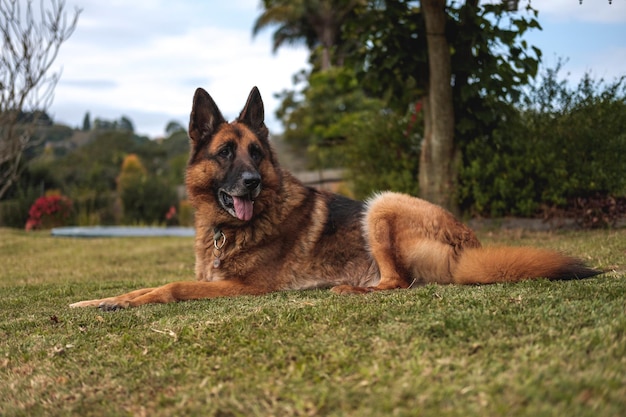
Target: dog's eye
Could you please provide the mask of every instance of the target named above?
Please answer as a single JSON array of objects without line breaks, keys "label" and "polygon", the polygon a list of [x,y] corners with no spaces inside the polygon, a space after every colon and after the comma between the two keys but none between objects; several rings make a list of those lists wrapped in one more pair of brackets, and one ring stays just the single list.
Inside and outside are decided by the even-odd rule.
[{"label": "dog's eye", "polygon": [[232,154],[232,150],[230,146],[225,146],[227,147],[224,147],[218,151],[218,156],[222,158],[226,159],[230,158]]},{"label": "dog's eye", "polygon": [[252,145],[249,148],[249,153],[251,158],[257,163],[261,161],[263,157],[264,156],[262,151],[258,146]]}]

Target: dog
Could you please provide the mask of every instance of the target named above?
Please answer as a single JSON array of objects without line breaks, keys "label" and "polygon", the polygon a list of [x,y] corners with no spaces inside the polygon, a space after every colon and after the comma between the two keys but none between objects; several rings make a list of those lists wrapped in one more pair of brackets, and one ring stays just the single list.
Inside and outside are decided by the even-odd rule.
[{"label": "dog", "polygon": [[228,123],[209,94],[199,87],[195,93],[189,126],[190,152],[185,181],[190,201],[195,209],[195,281],[175,282],[159,287],[142,289],[115,297],[77,302],[70,307],[97,306],[106,311],[148,304],[247,295],[260,295],[278,291],[329,288],[337,294],[360,294],[383,290],[404,289],[428,283],[447,284],[488,284],[542,278],[554,280],[587,278],[602,272],[583,265],[582,261],[555,251],[524,247],[483,248],[473,231],[444,209],[421,199],[394,192],[381,192],[364,203],[306,186],[281,167],[268,137],[269,133],[264,121],[264,106],[258,89],[254,86],[239,117]]}]

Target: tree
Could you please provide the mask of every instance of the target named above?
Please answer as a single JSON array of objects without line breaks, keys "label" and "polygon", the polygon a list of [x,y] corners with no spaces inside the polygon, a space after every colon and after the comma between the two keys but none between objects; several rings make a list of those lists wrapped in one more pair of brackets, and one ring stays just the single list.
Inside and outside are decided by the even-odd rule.
[{"label": "tree", "polygon": [[120,119],[118,126],[118,129],[131,132],[134,132],[134,126],[132,122],[129,117],[123,116]]},{"label": "tree", "polygon": [[373,113],[383,105],[380,101],[365,97],[353,72],[349,68],[336,67],[323,71],[313,72],[307,76],[308,83],[300,93],[301,101],[291,92],[284,93],[281,107],[277,110],[277,114],[285,126],[289,127],[283,136],[284,140],[296,149],[306,149],[312,160],[312,168],[326,168],[336,166],[342,163],[341,152],[338,146],[345,141],[346,133],[344,117],[349,114],[360,113],[368,110]]},{"label": "tree", "polygon": [[[334,50],[351,52],[341,55],[340,63],[356,72],[359,86],[367,96],[383,99],[386,110],[405,116],[418,106],[422,109],[423,130],[418,179],[420,196],[457,212],[457,177],[463,146],[506,123],[506,113],[520,96],[522,87],[536,75],[541,52],[521,38],[527,30],[540,27],[536,19],[537,13],[527,2],[526,13],[513,14],[509,11],[517,9],[517,1],[492,2],[479,6],[479,0],[447,2],[443,0],[368,0],[355,6],[336,31],[340,35]],[[282,92],[283,103],[278,115],[285,124],[285,138],[291,138],[293,132],[310,145],[320,141],[318,132],[336,124],[335,117],[319,111],[319,105],[302,102],[324,90],[312,84],[321,68],[315,66],[306,78],[309,84],[301,95],[291,92]],[[319,7],[305,8],[307,2],[266,0],[266,11],[257,23],[270,21],[282,23],[275,35],[275,49],[285,41],[304,40],[311,49],[311,61],[316,56],[315,43],[318,38],[310,23],[324,9],[316,2],[309,2]],[[330,109],[343,98],[336,96],[325,105]],[[296,117],[301,123],[294,123]]]},{"label": "tree", "polygon": [[134,154],[129,154],[124,159],[117,181],[117,193],[122,205],[125,222],[132,224],[140,222],[157,223],[165,221],[165,216],[169,208],[176,203],[177,197],[173,189],[163,178],[153,175],[148,175],[148,171],[144,166],[138,156]]},{"label": "tree", "polygon": [[424,135],[421,148],[419,175],[419,188],[421,197],[436,204],[449,208],[454,212],[458,211],[455,198],[454,185],[457,175],[455,167],[454,122],[454,111],[451,81],[451,67],[450,46],[446,37],[446,0],[421,0],[422,10],[424,16],[428,49],[428,58],[429,78],[425,96],[423,100],[424,106]]},{"label": "tree", "polygon": [[60,77],[60,72],[53,73],[49,72],[61,46],[72,34],[77,24],[80,10],[76,9],[73,15],[68,17],[63,0],[51,0],[50,7],[45,9],[43,1],[39,13],[35,12],[32,0],[0,0],[0,31],[2,47],[0,54],[0,200],[18,179],[24,166],[23,161],[24,152],[37,144],[34,133],[39,121],[36,117],[26,122],[19,118],[25,112],[36,114],[43,114],[52,102],[54,89]]},{"label": "tree", "polygon": [[419,168],[420,195],[455,211],[458,199],[456,188],[457,172],[462,148],[468,143],[488,134],[506,122],[506,113],[520,96],[522,87],[536,75],[541,52],[521,39],[527,30],[540,27],[536,19],[537,12],[528,5],[525,13],[511,14],[507,3],[491,3],[479,6],[479,0],[467,0],[446,5],[445,0],[423,0],[418,4],[409,0],[387,0],[383,2],[371,1],[344,33],[345,37],[362,46],[354,51],[348,61],[356,70],[362,86],[370,95],[388,98],[388,107],[403,112],[419,103],[423,106],[424,131]]},{"label": "tree", "polygon": [[85,117],[84,115],[82,130],[85,131],[90,131],[91,129],[91,124],[90,113],[88,112],[86,112]]},{"label": "tree", "polygon": [[137,180],[141,181],[146,177],[148,173],[146,169],[139,158],[136,154],[128,154],[124,159],[122,165],[120,173],[117,179],[117,185],[118,191],[126,187],[131,183]]},{"label": "tree", "polygon": [[342,65],[347,43],[342,39],[341,30],[344,24],[358,6],[364,4],[365,0],[263,0],[264,11],[256,20],[253,30],[254,36],[261,30],[272,25],[279,25],[274,34],[274,51],[285,44],[292,44],[304,42],[312,52],[319,46],[321,50],[320,68],[327,71],[333,64],[333,57],[335,65]]},{"label": "tree", "polygon": [[174,120],[168,122],[165,128],[165,133],[169,136],[171,136],[177,133],[181,132],[186,133],[185,128],[178,122]]}]

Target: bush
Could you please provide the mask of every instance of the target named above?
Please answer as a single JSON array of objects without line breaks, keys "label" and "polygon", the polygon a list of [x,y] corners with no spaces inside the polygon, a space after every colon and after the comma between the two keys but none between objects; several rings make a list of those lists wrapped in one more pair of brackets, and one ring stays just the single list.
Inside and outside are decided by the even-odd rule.
[{"label": "bush", "polygon": [[72,202],[69,198],[59,195],[48,195],[37,199],[31,207],[29,211],[29,216],[25,226],[26,231],[38,229],[48,229],[65,225],[69,222],[72,211]]},{"label": "bush", "polygon": [[343,164],[343,155],[339,152],[346,139],[346,117],[365,113],[374,112],[382,106],[382,101],[367,97],[360,86],[353,70],[347,67],[334,67],[325,71],[299,74],[301,78],[306,77],[307,85],[301,92],[282,92],[282,106],[276,113],[285,127],[284,138],[285,142],[297,149],[306,149],[311,164],[310,168],[319,169],[339,167]]},{"label": "bush", "polygon": [[370,196],[373,192],[383,190],[391,190],[416,195],[418,191],[418,180],[420,143],[421,137],[417,128],[422,123],[413,116],[411,122],[405,117],[400,116],[389,110],[370,110],[349,115],[344,118],[343,123],[347,139],[345,144],[340,148],[343,155],[346,172],[346,178],[352,184],[354,196],[361,199]]},{"label": "bush", "polygon": [[73,197],[75,208],[77,225],[82,226],[109,225],[115,224],[118,219],[122,217],[119,205],[116,205],[116,194],[112,191],[98,191],[90,189],[78,188],[72,188],[69,194]]},{"label": "bush", "polygon": [[128,154],[123,161],[120,174],[117,178],[117,191],[123,214],[123,222],[127,224],[135,224],[140,223],[157,224],[164,223],[168,220],[166,217],[171,207],[178,200],[175,191],[164,179],[148,173],[139,157],[134,154]]},{"label": "bush", "polygon": [[17,189],[11,199],[0,201],[0,227],[4,227],[23,228],[28,219],[28,215],[29,209],[35,201],[41,194],[40,187],[30,186],[29,187]]},{"label": "bush", "polygon": [[[477,138],[464,146],[462,151],[464,164],[459,168],[459,195],[461,208],[472,215],[499,216],[512,214],[526,216],[532,215],[538,207],[538,196],[545,187],[546,178],[544,174],[554,174],[551,169],[542,166],[533,149],[536,145],[537,138],[533,136],[525,137],[519,133],[524,130],[518,115],[514,115],[507,120],[507,125],[493,130],[491,135]],[[521,136],[515,136],[511,132],[518,132]]]},{"label": "bush", "polygon": [[148,176],[141,176],[126,180],[125,186],[118,191],[123,209],[123,219],[126,224],[136,224],[140,223],[155,224],[166,223],[166,215],[173,204],[177,201],[177,196],[173,188],[164,180],[158,177]]},{"label": "bush", "polygon": [[575,90],[570,89],[566,82],[556,79],[560,66],[553,70],[548,70],[538,84],[532,88],[526,97],[521,111],[511,110],[489,137],[476,138],[463,148],[464,164],[460,171],[460,194],[462,207],[474,214],[500,216],[508,214],[530,216],[548,208],[567,206],[572,200],[594,196],[626,196],[626,173],[623,165],[618,159],[626,146],[626,88],[625,77],[605,86],[602,80],[594,83],[587,74]]},{"label": "bush", "polygon": [[179,206],[179,211],[178,218],[180,226],[194,226],[194,211],[193,207],[189,201],[190,200],[181,200]]}]

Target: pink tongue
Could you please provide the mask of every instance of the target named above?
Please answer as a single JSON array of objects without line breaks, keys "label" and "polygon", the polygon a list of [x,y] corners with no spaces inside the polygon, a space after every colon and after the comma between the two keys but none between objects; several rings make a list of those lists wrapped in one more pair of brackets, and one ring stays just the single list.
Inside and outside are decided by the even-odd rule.
[{"label": "pink tongue", "polygon": [[245,221],[251,220],[253,213],[253,203],[251,200],[237,197],[233,196],[234,206],[236,214],[238,219]]}]

